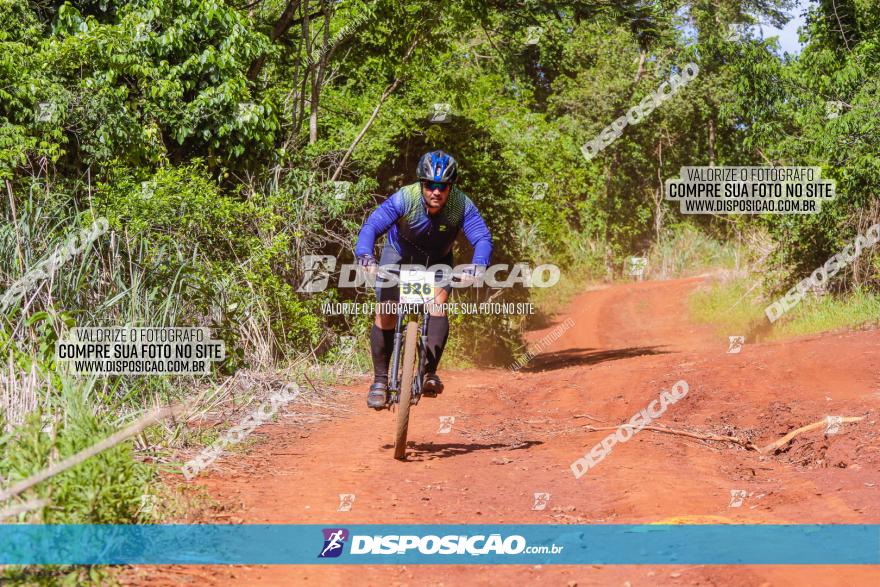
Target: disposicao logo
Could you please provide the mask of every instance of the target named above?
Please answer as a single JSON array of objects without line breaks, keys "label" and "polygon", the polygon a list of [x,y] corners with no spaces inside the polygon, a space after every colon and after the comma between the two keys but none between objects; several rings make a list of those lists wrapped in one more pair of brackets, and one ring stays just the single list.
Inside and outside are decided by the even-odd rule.
[{"label": "disposicao logo", "polygon": [[496,533],[485,535],[426,535],[352,535],[346,528],[330,528],[322,530],[324,537],[324,546],[317,558],[337,558],[345,551],[345,542],[350,541],[349,554],[353,556],[360,555],[461,555],[479,556],[485,555],[560,554],[565,546],[553,544],[529,546],[522,535],[510,535],[505,537]]},{"label": "disposicao logo", "polygon": [[342,554],[345,541],[349,538],[349,531],[344,528],[328,528],[322,530],[324,537],[323,547],[321,552],[319,553],[318,558],[334,558],[338,557]]},{"label": "disposicao logo", "polygon": [[[419,554],[428,555],[441,554],[439,555],[466,554],[474,556],[491,554],[506,555],[537,552],[556,553],[549,547],[527,547],[525,537],[514,535],[503,538],[499,533],[490,535],[462,536],[453,535],[439,536],[435,535],[421,536],[416,535],[352,536],[351,555],[370,554],[374,555],[407,554],[409,550],[417,550]],[[558,547],[560,553],[563,547]]]}]

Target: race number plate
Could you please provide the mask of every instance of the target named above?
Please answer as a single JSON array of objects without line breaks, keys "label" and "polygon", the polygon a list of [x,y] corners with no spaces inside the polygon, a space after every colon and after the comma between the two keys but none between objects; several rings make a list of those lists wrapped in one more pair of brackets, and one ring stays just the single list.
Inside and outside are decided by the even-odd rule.
[{"label": "race number plate", "polygon": [[406,304],[422,303],[432,301],[434,297],[434,275],[425,270],[415,269],[402,269],[400,283],[400,302]]}]

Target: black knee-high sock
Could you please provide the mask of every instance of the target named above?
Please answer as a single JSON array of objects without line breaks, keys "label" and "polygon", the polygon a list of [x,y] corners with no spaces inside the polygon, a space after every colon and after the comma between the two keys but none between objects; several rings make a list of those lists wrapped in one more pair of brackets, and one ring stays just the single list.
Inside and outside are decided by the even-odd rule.
[{"label": "black knee-high sock", "polygon": [[426,373],[435,373],[438,367],[449,333],[449,321],[447,316],[430,316],[428,324],[426,356]]},{"label": "black knee-high sock", "polygon": [[393,349],[394,335],[394,329],[386,330],[381,329],[373,323],[370,333],[371,352],[374,368],[374,381],[388,383],[389,363]]}]

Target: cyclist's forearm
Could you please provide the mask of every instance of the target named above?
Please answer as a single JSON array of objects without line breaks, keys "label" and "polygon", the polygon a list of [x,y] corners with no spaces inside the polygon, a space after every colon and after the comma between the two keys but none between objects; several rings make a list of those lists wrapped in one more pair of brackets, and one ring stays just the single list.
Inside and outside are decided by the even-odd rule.
[{"label": "cyclist's forearm", "polygon": [[471,206],[466,212],[463,227],[463,231],[466,237],[473,247],[474,251],[472,263],[476,265],[488,266],[491,261],[491,257],[493,249],[493,244],[491,234],[484,220],[475,207]]},{"label": "cyclist's forearm", "polygon": [[486,238],[480,240],[473,244],[474,248],[474,252],[472,260],[472,264],[486,267],[490,265],[493,248],[491,237],[487,236]]},{"label": "cyclist's forearm", "polygon": [[369,225],[365,224],[360,231],[355,249],[355,257],[359,257],[363,255],[373,255],[374,253],[375,243],[379,235],[376,233],[375,228]]},{"label": "cyclist's forearm", "polygon": [[398,195],[394,194],[372,212],[365,222],[359,234],[358,241],[355,250],[355,255],[358,256],[365,254],[373,254],[376,241],[378,237],[385,233],[402,214]]}]

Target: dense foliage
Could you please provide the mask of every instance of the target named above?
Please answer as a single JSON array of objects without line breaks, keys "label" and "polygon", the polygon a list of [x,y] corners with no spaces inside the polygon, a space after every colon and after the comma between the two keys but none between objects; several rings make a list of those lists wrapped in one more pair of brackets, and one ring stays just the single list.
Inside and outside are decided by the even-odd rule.
[{"label": "dense foliage", "polygon": [[[0,5],[3,80],[0,90],[0,172],[18,205],[35,196],[61,216],[86,211],[109,218],[113,228],[135,243],[146,242],[147,279],[169,288],[174,283],[192,321],[211,314],[214,326],[233,332],[257,302],[269,313],[278,355],[318,345],[324,324],[315,310],[317,299],[296,294],[304,253],[332,253],[348,258],[354,232],[371,204],[410,180],[415,158],[427,148],[444,147],[462,160],[464,186],[486,216],[495,235],[499,260],[556,261],[568,267],[593,264],[619,268],[623,256],[644,251],[683,220],[660,196],[662,183],[685,164],[816,164],[838,181],[839,199],[818,217],[690,219],[722,237],[761,222],[790,244],[778,253],[783,268],[805,271],[858,228],[858,216],[877,200],[878,9],[866,0],[819,4],[810,10],[805,51],[797,58],[779,56],[772,42],[751,37],[747,25],[757,21],[783,23],[791,0],[767,2],[454,2],[440,10],[429,2],[265,1],[244,4],[207,0],[53,3],[6,0]],[[588,163],[579,147],[690,61],[700,64],[699,77]],[[355,183],[342,202],[326,186],[331,178]],[[173,282],[181,267],[172,258],[190,259],[183,284]],[[844,104],[838,118],[826,117],[829,100]],[[434,104],[449,104],[449,113],[438,122]],[[740,25],[741,37],[730,38],[728,25]]]}]

